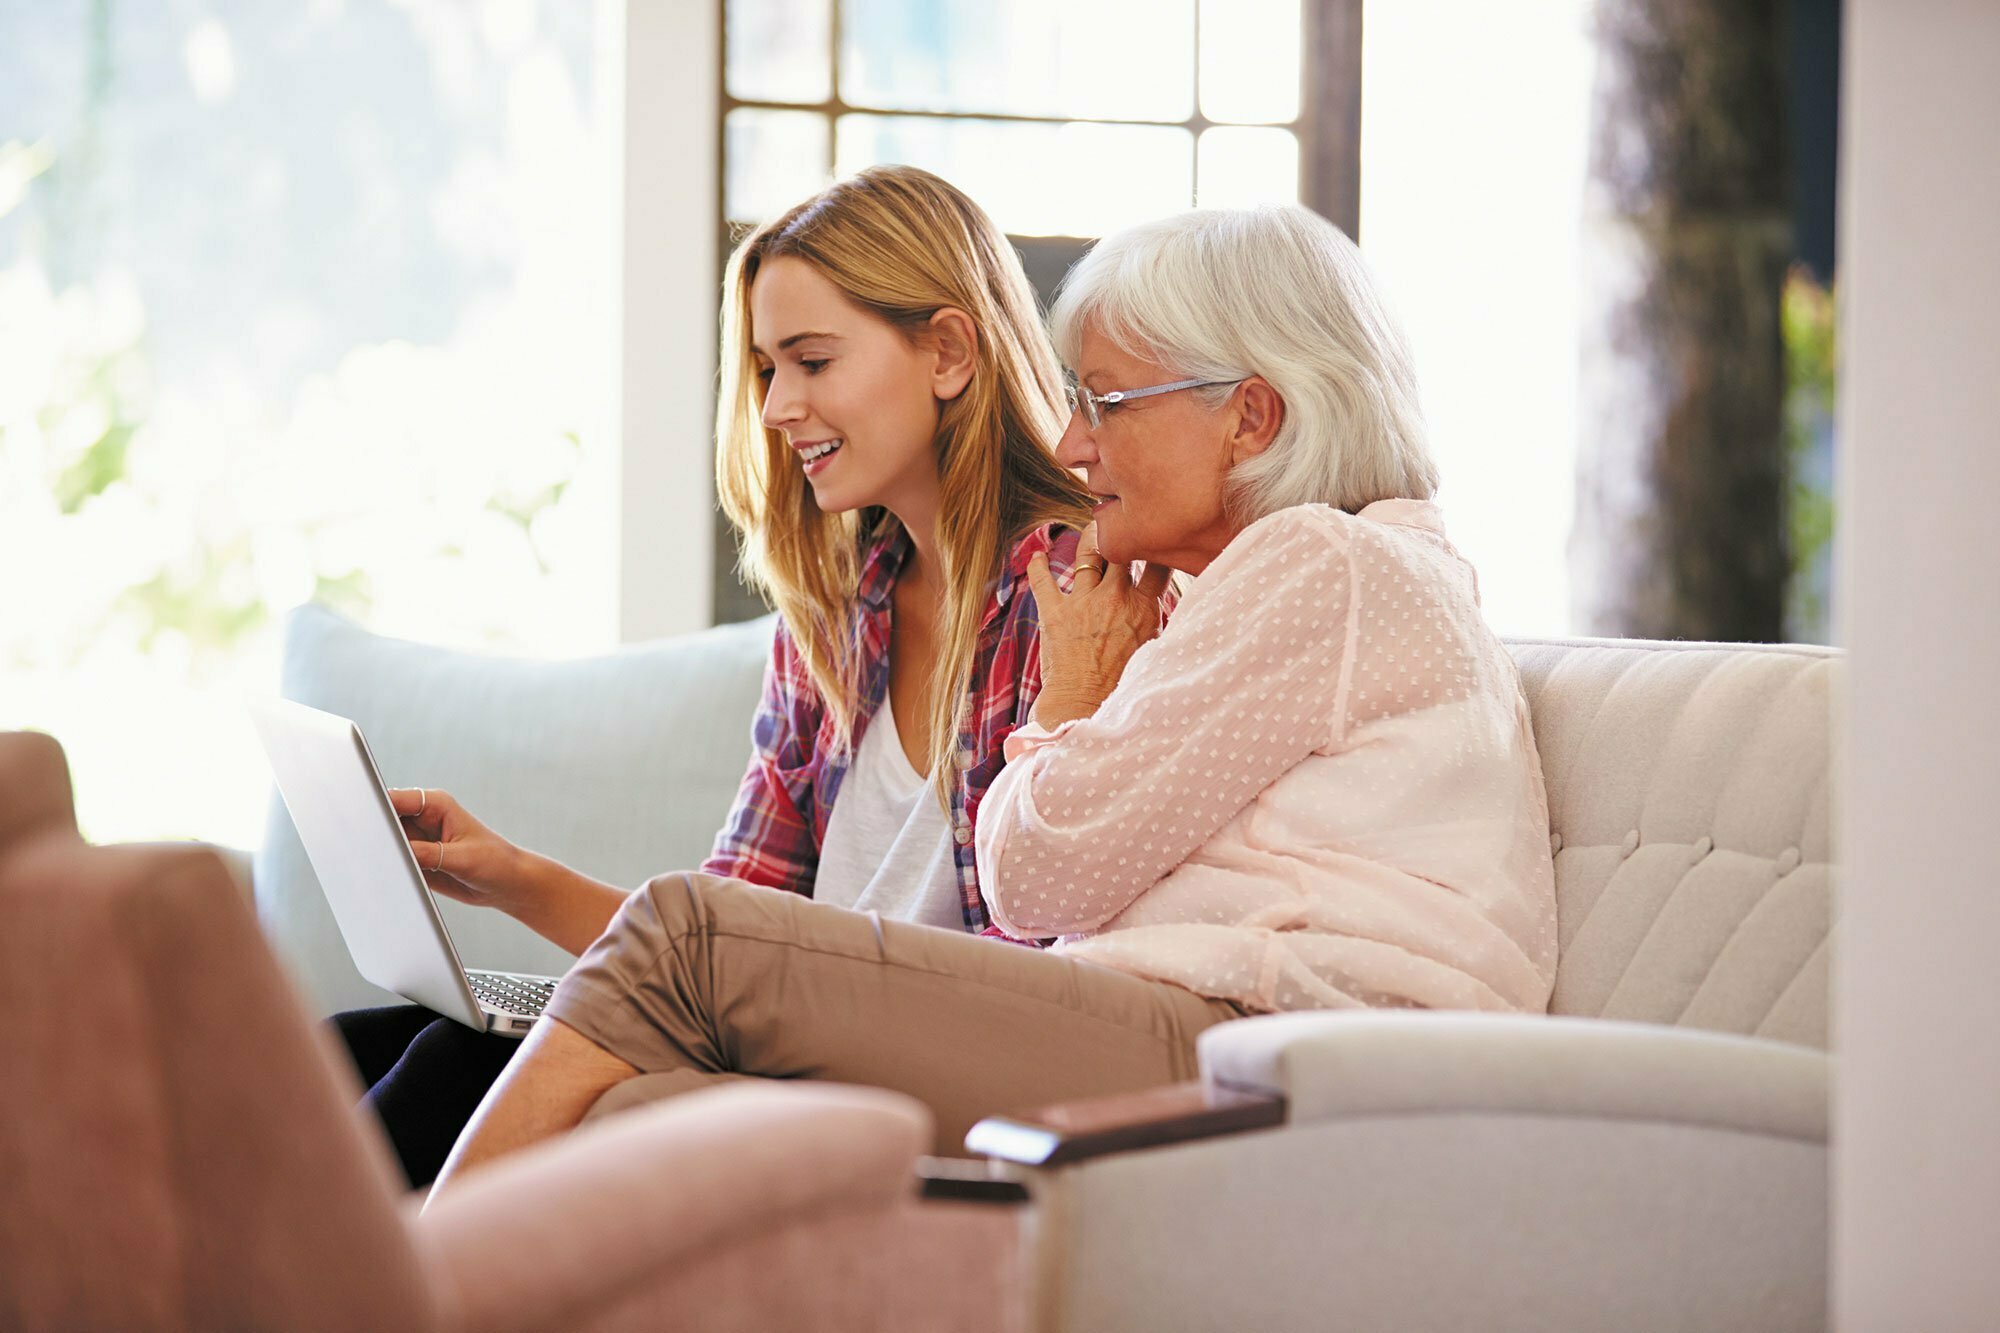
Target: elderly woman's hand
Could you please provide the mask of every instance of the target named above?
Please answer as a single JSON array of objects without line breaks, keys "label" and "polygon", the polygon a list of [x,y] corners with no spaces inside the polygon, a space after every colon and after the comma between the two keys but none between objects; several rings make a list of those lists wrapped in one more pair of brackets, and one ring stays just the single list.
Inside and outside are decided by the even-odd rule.
[{"label": "elderly woman's hand", "polygon": [[1097,552],[1095,524],[1086,529],[1079,544],[1071,593],[1059,591],[1044,556],[1036,555],[1026,573],[1038,608],[1043,687],[1034,708],[1034,720],[1046,729],[1093,713],[1117,686],[1127,663],[1138,648],[1158,635],[1162,624],[1160,598],[1173,571],[1162,565],[1148,563],[1135,583],[1127,566],[1114,562],[1107,567]]}]

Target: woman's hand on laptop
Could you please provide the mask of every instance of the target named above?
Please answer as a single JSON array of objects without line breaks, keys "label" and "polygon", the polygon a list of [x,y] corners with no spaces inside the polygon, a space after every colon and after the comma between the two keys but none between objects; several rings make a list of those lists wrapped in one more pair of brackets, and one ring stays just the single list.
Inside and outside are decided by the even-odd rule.
[{"label": "woman's hand on laptop", "polygon": [[523,849],[488,829],[447,792],[434,788],[403,788],[388,793],[427,885],[436,892],[463,903],[500,909],[573,954],[581,954],[604,931],[627,897],[625,890],[597,881],[548,857]]},{"label": "woman's hand on laptop", "polygon": [[449,898],[474,905],[511,910],[521,885],[522,850],[486,827],[448,793],[438,788],[390,788],[390,798],[428,887]]}]

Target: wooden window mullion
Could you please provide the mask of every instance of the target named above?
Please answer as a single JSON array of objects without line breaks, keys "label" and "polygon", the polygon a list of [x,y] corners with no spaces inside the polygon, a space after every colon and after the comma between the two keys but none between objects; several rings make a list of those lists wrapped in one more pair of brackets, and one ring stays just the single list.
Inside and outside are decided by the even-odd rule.
[{"label": "wooden window mullion", "polygon": [[1363,0],[1308,0],[1303,7],[1302,100],[1300,124],[1300,198],[1303,203],[1335,223],[1358,243],[1359,221]]}]

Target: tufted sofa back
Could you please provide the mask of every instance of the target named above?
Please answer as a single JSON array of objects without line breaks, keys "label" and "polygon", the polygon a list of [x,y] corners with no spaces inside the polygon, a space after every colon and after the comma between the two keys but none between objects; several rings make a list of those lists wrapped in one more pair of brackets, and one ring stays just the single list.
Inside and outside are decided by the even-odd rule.
[{"label": "tufted sofa back", "polygon": [[1830,692],[1840,654],[1827,648],[1608,641],[1510,640],[1531,710],[1549,797],[1557,882],[1560,953],[1553,1013],[1681,1025],[1827,1047],[1829,935],[1833,917],[1829,846]]}]

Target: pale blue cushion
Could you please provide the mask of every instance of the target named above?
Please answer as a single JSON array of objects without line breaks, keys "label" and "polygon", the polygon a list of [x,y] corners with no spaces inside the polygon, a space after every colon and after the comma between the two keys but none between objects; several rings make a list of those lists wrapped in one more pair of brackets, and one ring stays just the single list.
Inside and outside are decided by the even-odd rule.
[{"label": "pale blue cushion", "polygon": [[[635,887],[654,874],[699,866],[725,817],[750,752],[750,726],[774,629],[771,617],[574,660],[530,660],[471,654],[372,634],[324,607],[299,607],[286,622],[282,694],[358,722],[387,785],[446,788],[483,822],[511,840],[615,885]],[[255,893],[264,925],[313,1005],[322,1013],[398,1000],[358,976],[288,815],[274,792],[266,836],[254,866]],[[466,965],[560,975],[571,957],[499,912],[444,902],[447,925]]]}]

